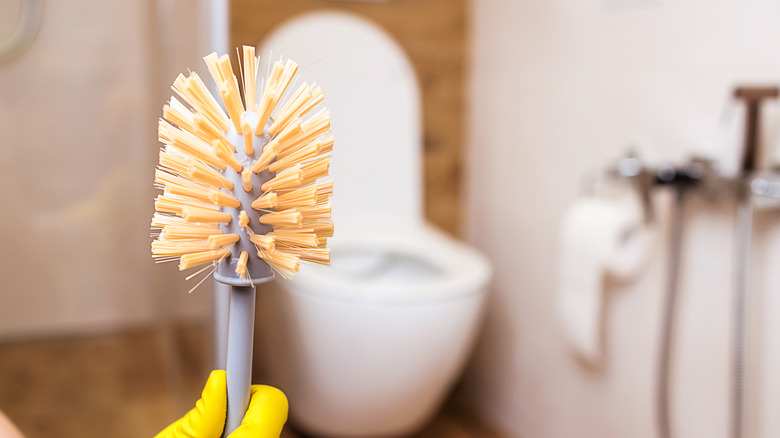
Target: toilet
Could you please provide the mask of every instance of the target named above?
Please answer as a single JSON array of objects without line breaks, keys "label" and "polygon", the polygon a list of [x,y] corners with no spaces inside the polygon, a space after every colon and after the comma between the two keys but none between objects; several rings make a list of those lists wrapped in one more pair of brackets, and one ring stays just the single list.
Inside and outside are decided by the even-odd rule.
[{"label": "toilet", "polygon": [[283,24],[258,46],[261,77],[269,61],[283,55],[297,61],[302,79],[323,86],[336,140],[331,168],[335,187],[332,203],[336,232],[331,241],[331,266],[304,265],[294,280],[279,279],[258,292],[259,360],[267,374],[262,381],[282,388],[290,400],[290,421],[309,435],[328,437],[396,437],[414,433],[432,418],[461,372],[474,343],[481,319],[492,268],[482,254],[425,223],[423,213],[421,102],[418,84],[411,64],[397,43],[376,25],[358,16],[339,12],[323,11],[301,15]]}]

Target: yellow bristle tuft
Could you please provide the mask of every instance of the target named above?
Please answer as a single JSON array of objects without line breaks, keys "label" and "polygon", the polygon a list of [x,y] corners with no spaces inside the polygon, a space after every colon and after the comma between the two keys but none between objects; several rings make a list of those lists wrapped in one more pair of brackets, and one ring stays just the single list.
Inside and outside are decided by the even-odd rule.
[{"label": "yellow bristle tuft", "polygon": [[294,95],[288,102],[278,113],[269,129],[269,134],[273,136],[277,134],[280,130],[292,120],[298,117],[301,109],[311,98],[311,93],[308,84],[303,83],[299,88]]},{"label": "yellow bristle tuft", "polygon": [[223,170],[226,168],[225,163],[215,154],[208,143],[197,137],[184,131],[178,130],[173,133],[171,145],[177,149],[189,154],[205,163]]},{"label": "yellow bristle tuft", "polygon": [[234,171],[238,173],[242,171],[243,166],[239,163],[236,157],[234,152],[229,149],[225,142],[216,139],[213,143],[213,148],[217,157],[218,157],[224,162],[231,167]]},{"label": "yellow bristle tuft", "polygon": [[266,251],[262,250],[257,252],[259,257],[267,262],[271,265],[283,275],[288,277],[295,273],[299,270],[299,257],[295,255],[284,253],[277,251]]},{"label": "yellow bristle tuft", "polygon": [[278,209],[286,209],[295,207],[310,206],[315,204],[316,200],[316,186],[311,186],[303,187],[278,196],[276,204],[274,207]]},{"label": "yellow bristle tuft", "polygon": [[161,234],[165,234],[165,230],[169,227],[174,226],[188,229],[207,230],[218,230],[218,224],[192,224],[185,221],[182,217],[158,212],[154,213],[151,223],[152,228],[162,228]]},{"label": "yellow bristle tuft", "polygon": [[230,234],[212,235],[207,238],[207,243],[210,249],[218,249],[230,245],[234,244],[240,240],[240,235],[232,233]]},{"label": "yellow bristle tuft", "polygon": [[269,225],[294,226],[299,227],[302,223],[303,217],[301,213],[297,212],[275,212],[262,215],[258,218],[260,223]]},{"label": "yellow bristle tuft", "polygon": [[326,237],[333,237],[334,231],[334,224],[332,220],[302,220],[301,224],[301,228],[308,229],[315,233],[319,236]]},{"label": "yellow bristle tuft", "polygon": [[245,45],[242,47],[243,51],[243,76],[244,96],[246,111],[250,111],[254,112],[256,107],[256,90],[255,90],[257,78],[257,59],[255,56],[255,47]]},{"label": "yellow bristle tuft", "polygon": [[224,135],[206,118],[200,113],[193,113],[184,105],[173,96],[172,96],[169,104],[164,106],[163,111],[163,119],[196,136],[206,142],[210,142],[214,139],[225,139]]},{"label": "yellow bristle tuft", "polygon": [[223,207],[234,208],[238,208],[241,206],[241,202],[236,198],[219,190],[211,190],[209,193],[209,198],[211,202],[215,204]]},{"label": "yellow bristle tuft", "polygon": [[248,214],[243,209],[239,214],[239,226],[244,227],[244,228],[248,226],[250,222],[250,220]]},{"label": "yellow bristle tuft", "polygon": [[299,258],[299,260],[309,262],[326,265],[330,264],[330,250],[327,248],[279,248],[278,252],[279,252],[295,256]]},{"label": "yellow bristle tuft", "polygon": [[241,172],[243,187],[244,192],[251,193],[253,188],[251,179],[253,174],[251,168],[246,169]]},{"label": "yellow bristle tuft", "polygon": [[330,128],[330,117],[328,109],[323,108],[318,112],[302,123],[302,127],[305,132],[322,132]]},{"label": "yellow bristle tuft", "polygon": [[317,235],[314,233],[297,233],[293,231],[283,231],[276,231],[268,233],[268,235],[272,236],[275,242],[280,245],[284,246],[317,247]]},{"label": "yellow bristle tuft", "polygon": [[216,207],[198,201],[191,198],[168,194],[160,194],[155,199],[155,209],[159,212],[181,215],[181,208],[184,206],[190,206],[202,208],[209,208],[216,209]]},{"label": "yellow bristle tuft", "polygon": [[163,106],[163,118],[170,123],[174,124],[180,128],[185,129],[193,133],[197,131],[197,127],[194,121],[194,114],[172,95],[168,104]]},{"label": "yellow bristle tuft", "polygon": [[255,135],[261,135],[264,128],[274,108],[277,104],[280,98],[283,96],[286,89],[298,69],[298,65],[293,60],[289,60],[284,65],[281,61],[277,61],[274,65],[259,105],[257,110],[258,116],[254,129]]},{"label": "yellow bristle tuft", "polygon": [[258,118],[255,125],[254,134],[260,136],[273,109],[280,96],[277,95],[277,86],[279,78],[281,77],[284,69],[284,64],[280,61],[276,61],[273,66],[271,72],[268,77],[266,86],[258,104],[257,111]]},{"label": "yellow bristle tuft", "polygon": [[229,257],[231,253],[229,249],[221,249],[217,250],[212,250],[183,255],[180,260],[179,266],[179,270],[185,270],[202,264],[219,260]]},{"label": "yellow bristle tuft", "polygon": [[205,85],[196,73],[192,72],[188,78],[181,74],[174,81],[172,89],[191,106],[204,115],[216,126],[223,132],[227,132],[229,128],[229,121],[226,114],[222,110]]},{"label": "yellow bristle tuft", "polygon": [[262,195],[255,200],[251,203],[251,207],[256,210],[269,209],[273,209],[276,205],[278,197],[275,192],[269,192],[263,195]]},{"label": "yellow bristle tuft", "polygon": [[277,159],[282,160],[286,159],[290,156],[298,152],[303,148],[312,143],[316,142],[320,136],[329,132],[328,129],[320,132],[315,131],[311,132],[303,132],[297,136],[291,139],[286,143],[284,148],[280,147],[277,151]]},{"label": "yellow bristle tuft", "polygon": [[230,62],[229,55],[225,54],[219,58],[219,67],[224,79],[222,88],[220,91],[222,98],[234,124],[237,133],[242,135],[243,131],[240,122],[242,113],[244,112],[244,107],[241,98],[236,77],[235,76]]},{"label": "yellow bristle tuft", "polygon": [[188,79],[188,87],[193,90],[194,94],[200,96],[199,99],[203,101],[206,107],[206,111],[202,111],[205,116],[211,120],[214,125],[220,128],[224,132],[229,131],[230,121],[228,117],[208,90],[208,88],[198,74],[193,71]]},{"label": "yellow bristle tuft", "polygon": [[333,192],[333,180],[317,183],[317,196],[326,198],[332,196]]},{"label": "yellow bristle tuft", "polygon": [[260,155],[257,160],[253,163],[251,168],[254,173],[260,173],[276,156],[276,152],[278,145],[270,143],[264,146]]},{"label": "yellow bristle tuft", "polygon": [[247,273],[247,264],[249,255],[248,251],[242,251],[239,257],[235,271],[242,279],[246,279]]},{"label": "yellow bristle tuft", "polygon": [[324,109],[308,120],[301,123],[301,133],[294,137],[289,139],[279,150],[277,154],[279,158],[283,158],[309,143],[315,140],[319,137],[329,132],[330,128],[330,123],[329,112]]},{"label": "yellow bristle tuft", "polygon": [[240,120],[240,116],[243,111],[237,86],[235,77],[232,72],[228,55],[224,55],[220,57],[215,53],[212,53],[203,58],[214,81],[217,86],[217,90],[226,109],[229,117],[237,133],[241,134]]},{"label": "yellow bristle tuft", "polygon": [[173,174],[160,169],[155,172],[155,182],[164,188],[167,193],[171,194],[193,198],[207,203],[211,203],[208,194],[211,187]]},{"label": "yellow bristle tuft", "polygon": [[[214,140],[221,140],[229,144],[230,143],[221,131],[206,117],[199,113],[194,113],[193,120],[196,127],[196,132],[203,138],[210,143]],[[231,149],[235,152],[234,148]]]},{"label": "yellow bristle tuft", "polygon": [[323,219],[329,219],[331,215],[331,208],[330,204],[318,204],[314,205],[305,207],[300,207],[296,208],[296,211],[300,211],[303,216],[304,220]]},{"label": "yellow bristle tuft", "polygon": [[232,191],[234,188],[234,183],[210,167],[198,162],[193,162],[187,170],[187,175],[192,179],[212,186],[225,188]]},{"label": "yellow bristle tuft", "polygon": [[178,150],[217,168],[223,170],[226,168],[225,163],[216,156],[210,146],[207,142],[191,133],[182,130],[161,119],[159,122],[158,132],[160,141]]},{"label": "yellow bristle tuft", "polygon": [[250,241],[259,247],[267,251],[275,251],[275,244],[274,237],[268,234],[264,235],[254,234],[250,237]]},{"label": "yellow bristle tuft", "polygon": [[166,240],[180,240],[203,239],[213,235],[220,235],[224,233],[217,229],[213,229],[198,227],[191,227],[171,225],[164,227],[160,234],[160,238]]},{"label": "yellow bristle tuft", "polygon": [[185,206],[182,209],[182,216],[184,220],[190,223],[228,223],[232,221],[232,216],[228,213],[207,209]]},{"label": "yellow bristle tuft", "polygon": [[180,176],[188,176],[188,169],[194,160],[185,154],[173,148],[170,148],[166,146],[160,150],[159,159],[159,167],[171,172]]},{"label": "yellow bristle tuft", "polygon": [[258,173],[271,163],[271,162],[277,155],[278,150],[291,139],[301,134],[302,132],[300,121],[298,121],[288,126],[277,136],[268,143],[264,148],[260,156],[253,164],[252,169],[254,173]]},{"label": "yellow bristle tuft", "polygon": [[330,157],[324,157],[301,165],[301,169],[303,172],[303,183],[306,184],[313,182],[317,179],[328,175]]},{"label": "yellow bristle tuft", "polygon": [[253,141],[254,137],[249,122],[244,119],[241,124],[242,126],[244,142],[245,150],[245,154],[248,156],[252,156],[254,153],[254,148]]},{"label": "yellow bristle tuft", "polygon": [[157,240],[152,242],[152,253],[155,258],[166,257],[174,257],[199,252],[207,251],[210,249],[208,244],[204,241],[200,240],[188,241]]},{"label": "yellow bristle tuft", "polygon": [[192,200],[208,204],[211,202],[208,196],[208,189],[203,189],[190,187],[183,185],[170,184],[165,186],[164,193],[168,195],[173,195],[188,198]]},{"label": "yellow bristle tuft", "polygon": [[328,153],[332,151],[335,139],[333,137],[329,137],[331,138],[324,139],[319,142],[318,147],[318,153],[320,154],[324,154]]},{"label": "yellow bristle tuft", "polygon": [[313,142],[300,148],[294,152],[287,155],[283,158],[277,159],[274,163],[270,164],[268,168],[270,172],[276,172],[313,158],[320,155],[319,149],[320,143],[318,142]]},{"label": "yellow bristle tuft", "polygon": [[[300,117],[305,115],[318,105],[324,101],[325,97],[323,91],[320,87],[315,87],[311,92],[311,96],[309,100],[304,104],[300,111],[298,116]],[[312,84],[313,87],[316,84]]]},{"label": "yellow bristle tuft", "polygon": [[283,146],[288,142],[304,133],[301,121],[299,119],[294,121],[285,127],[278,135],[274,137],[272,141]]},{"label": "yellow bristle tuft", "polygon": [[261,185],[261,189],[264,193],[275,190],[292,189],[301,186],[303,182],[303,171],[298,167],[296,167],[279,174],[270,180]]},{"label": "yellow bristle tuft", "polygon": [[209,224],[191,224],[186,222],[182,217],[174,215],[157,212],[155,212],[152,219],[151,224],[152,228],[163,228],[169,226],[181,226],[189,228],[212,228],[217,229],[219,225]]}]

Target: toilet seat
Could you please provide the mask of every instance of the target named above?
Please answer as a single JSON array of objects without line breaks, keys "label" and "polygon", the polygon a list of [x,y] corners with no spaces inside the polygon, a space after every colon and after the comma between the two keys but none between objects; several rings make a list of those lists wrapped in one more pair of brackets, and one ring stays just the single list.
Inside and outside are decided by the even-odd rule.
[{"label": "toilet seat", "polygon": [[[458,298],[469,294],[484,293],[483,286],[490,276],[490,265],[482,254],[429,226],[407,228],[404,232],[381,230],[339,235],[332,245],[332,267],[311,266],[302,270],[294,281],[296,287],[288,288],[291,292],[370,303],[409,303],[439,301]],[[377,264],[387,263],[388,258],[393,263],[407,265],[399,270],[396,265],[397,275],[387,275],[388,269],[377,268]],[[364,265],[356,267],[343,259],[353,257],[362,261]]]}]

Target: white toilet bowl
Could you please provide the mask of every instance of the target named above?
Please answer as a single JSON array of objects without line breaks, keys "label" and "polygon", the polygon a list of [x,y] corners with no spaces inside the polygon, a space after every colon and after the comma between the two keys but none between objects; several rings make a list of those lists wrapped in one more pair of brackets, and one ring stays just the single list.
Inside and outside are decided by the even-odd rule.
[{"label": "white toilet bowl", "polygon": [[281,290],[262,295],[260,305],[267,364],[272,384],[278,385],[289,395],[293,421],[309,433],[322,436],[345,437],[402,436],[416,431],[430,419],[462,370],[476,335],[485,297],[485,285],[490,272],[487,262],[472,250],[430,229],[403,235],[384,234],[343,239],[332,247],[332,268],[305,269],[294,281],[283,281]]},{"label": "white toilet bowl", "polygon": [[332,209],[337,232],[329,245],[332,249],[331,267],[305,266],[294,280],[276,280],[276,290],[266,290],[258,294],[263,353],[269,375],[266,382],[280,387],[288,395],[292,422],[311,434],[332,437],[393,437],[413,433],[431,418],[462,370],[477,333],[491,268],[485,258],[473,249],[424,224],[422,206],[420,106],[419,89],[410,63],[396,43],[376,26],[354,15],[322,11],[294,19],[278,28],[260,47],[259,55],[282,54],[298,61],[305,80],[307,71],[325,91],[336,141],[331,172],[336,183]]}]

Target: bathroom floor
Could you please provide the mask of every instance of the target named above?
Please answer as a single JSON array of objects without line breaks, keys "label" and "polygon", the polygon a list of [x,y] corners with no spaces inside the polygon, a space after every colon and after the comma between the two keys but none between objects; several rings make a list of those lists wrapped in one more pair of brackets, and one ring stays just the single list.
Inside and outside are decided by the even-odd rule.
[{"label": "bathroom floor", "polygon": [[[153,436],[173,420],[191,408],[198,397],[207,374],[206,337],[202,325],[172,327],[168,330],[140,329],[108,335],[32,342],[0,344],[0,409],[15,422],[27,437],[60,436],[132,438]],[[417,438],[499,438],[471,413],[454,405],[448,405]],[[305,438],[288,427],[281,438]],[[172,353],[167,357],[163,356],[163,351]],[[171,344],[176,348],[160,348]]]}]

